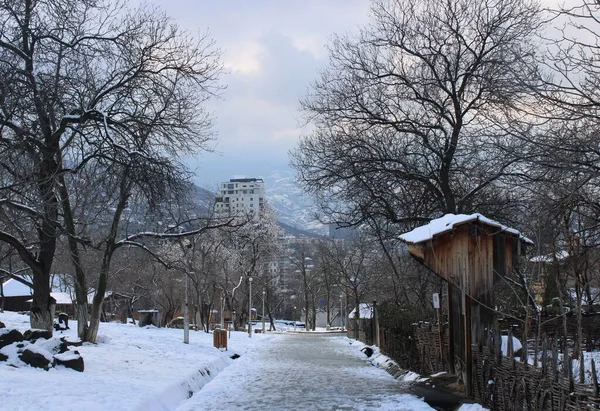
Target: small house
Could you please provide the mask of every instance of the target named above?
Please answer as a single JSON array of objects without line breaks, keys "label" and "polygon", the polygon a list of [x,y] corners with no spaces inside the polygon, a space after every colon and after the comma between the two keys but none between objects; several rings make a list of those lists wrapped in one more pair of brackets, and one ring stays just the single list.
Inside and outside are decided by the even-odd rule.
[{"label": "small house", "polygon": [[408,245],[408,253],[447,282],[447,302],[450,340],[448,350],[451,370],[463,376],[469,390],[471,378],[471,346],[476,343],[485,330],[491,328],[494,318],[494,286],[502,277],[511,275],[518,262],[518,257],[524,253],[525,246],[534,244],[531,240],[523,236],[519,231],[505,226],[480,214],[446,215],[400,236]]},{"label": "small house", "polygon": [[17,312],[24,311],[29,311],[31,304],[27,301],[32,298],[32,289],[27,285],[13,278],[10,278],[2,284],[2,289],[0,295],[0,304],[4,309],[4,310]]}]

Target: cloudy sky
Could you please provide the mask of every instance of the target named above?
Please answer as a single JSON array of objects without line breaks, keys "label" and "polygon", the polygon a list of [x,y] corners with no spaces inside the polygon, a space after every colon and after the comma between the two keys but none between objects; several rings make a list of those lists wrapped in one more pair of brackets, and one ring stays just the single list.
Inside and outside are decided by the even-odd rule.
[{"label": "cloudy sky", "polygon": [[288,169],[287,153],[306,129],[301,128],[297,102],[305,94],[310,83],[317,75],[319,69],[327,64],[327,52],[325,46],[334,33],[354,32],[368,21],[369,5],[368,0],[218,0],[154,0],[151,2],[162,8],[183,28],[195,33],[208,31],[223,53],[223,61],[228,73],[222,77],[222,83],[228,87],[219,101],[212,102],[209,107],[216,117],[216,154],[205,154],[189,162],[196,172],[198,185],[209,188],[217,183],[238,175],[266,177],[275,170]]}]

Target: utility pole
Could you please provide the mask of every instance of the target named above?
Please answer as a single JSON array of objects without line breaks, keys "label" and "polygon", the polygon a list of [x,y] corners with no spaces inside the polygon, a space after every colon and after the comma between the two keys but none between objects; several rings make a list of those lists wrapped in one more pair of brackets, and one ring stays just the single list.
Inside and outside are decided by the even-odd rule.
[{"label": "utility pole", "polygon": [[263,288],[262,295],[263,295],[262,308],[262,334],[266,333],[265,332],[265,300],[266,292]]},{"label": "utility pole", "polygon": [[230,306],[232,309],[232,316],[231,323],[232,321],[231,327],[229,331],[229,339],[231,336],[231,328],[233,328],[235,323],[235,317],[236,311],[237,310],[233,309],[234,298],[234,294],[236,289],[239,288],[242,283],[243,279],[243,276],[240,276],[240,280],[237,286],[232,289],[232,296]]},{"label": "utility pole", "polygon": [[185,271],[185,295],[184,316],[184,342],[185,344],[189,344],[189,319],[188,298],[188,278],[189,274]]},{"label": "utility pole", "polygon": [[343,305],[343,294],[340,294],[340,314],[341,328],[343,332],[344,326],[344,322]]},{"label": "utility pole", "polygon": [[253,337],[252,336],[252,314],[251,316],[252,310],[252,281],[253,279],[251,275],[250,275],[248,279],[249,285],[249,296],[248,317],[248,328],[249,338]]}]

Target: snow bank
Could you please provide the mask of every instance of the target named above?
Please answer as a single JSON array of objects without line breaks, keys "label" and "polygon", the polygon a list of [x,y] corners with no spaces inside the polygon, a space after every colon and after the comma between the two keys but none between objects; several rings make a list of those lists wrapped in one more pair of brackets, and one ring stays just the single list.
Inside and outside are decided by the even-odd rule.
[{"label": "snow bank", "polygon": [[478,404],[462,404],[458,409],[457,411],[489,411],[489,409],[485,408]]},{"label": "snow bank", "polygon": [[[360,303],[360,305],[359,318],[364,319],[371,319],[373,315],[373,312],[372,305],[368,303]],[[349,313],[348,317],[349,319],[353,319],[355,318],[356,308],[355,308]]]},{"label": "snow bank", "polygon": [[[38,409],[55,410],[132,410],[157,411],[172,410],[181,402],[187,400],[191,393],[196,392],[223,369],[234,361],[228,357],[235,352],[243,355],[254,346],[262,344],[265,337],[259,334],[250,339],[246,333],[233,333],[228,345],[230,351],[223,352],[211,346],[213,335],[202,332],[190,332],[190,344],[183,344],[183,330],[160,328],[141,328],[131,324],[101,323],[99,333],[98,344],[85,343],[80,347],[72,348],[80,353],[85,362],[85,371],[81,373],[62,367],[46,371],[29,367],[19,360],[14,361],[14,368],[6,362],[0,362],[0,398],[0,409],[15,411]],[[15,328],[22,332],[29,328],[29,317],[15,313],[5,312],[0,314],[0,320],[9,328]],[[70,322],[71,330],[55,333],[55,337],[65,336],[70,340],[76,340],[76,321]],[[28,348],[43,350],[47,345],[38,340],[35,344],[27,343]],[[1,351],[16,350],[15,345],[4,347]]]},{"label": "snow bank", "polygon": [[[501,349],[502,353],[504,356],[508,356],[508,336],[502,334],[501,339],[502,343],[501,344]],[[521,344],[520,340],[513,336],[512,338],[513,348],[513,352],[515,353],[522,348],[522,344]]]}]

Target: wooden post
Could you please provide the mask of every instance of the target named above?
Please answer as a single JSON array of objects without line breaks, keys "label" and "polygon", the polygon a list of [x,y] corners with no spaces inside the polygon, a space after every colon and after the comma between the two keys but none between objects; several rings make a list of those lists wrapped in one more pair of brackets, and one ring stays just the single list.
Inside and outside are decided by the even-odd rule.
[{"label": "wooden post", "polygon": [[552,358],[552,366],[553,378],[555,382],[558,381],[558,350],[556,338],[553,339]]},{"label": "wooden post", "polygon": [[502,355],[501,342],[501,333],[499,329],[500,328],[496,328],[494,333],[495,335],[495,342],[496,352],[498,363],[499,364],[501,364],[503,353]]},{"label": "wooden post", "polygon": [[542,342],[542,360],[541,358],[542,364],[541,363],[542,369],[542,375],[546,376],[547,368],[547,357],[548,343],[547,336],[548,335],[544,334]]},{"label": "wooden post", "polygon": [[444,361],[444,357],[443,352],[444,354],[443,333],[442,321],[441,310],[441,305],[438,292],[433,295],[433,305],[436,310],[438,325],[439,346],[440,350],[440,360],[443,366]]},{"label": "wooden post", "polygon": [[564,356],[565,354],[563,352],[563,362],[567,367],[567,375],[569,383],[569,392],[572,393],[574,392],[574,381],[573,372],[572,368],[573,360],[570,356],[566,356],[567,361],[564,361]]},{"label": "wooden post", "polygon": [[[538,332],[536,331],[535,337],[534,354],[534,367],[537,368],[538,366],[539,345],[539,339],[540,337]],[[543,369],[543,364],[542,367]]]},{"label": "wooden post", "polygon": [[591,363],[592,380],[594,397],[596,397],[597,398],[599,394],[599,390],[597,376],[596,368],[594,358],[593,360],[592,358]]},{"label": "wooden post", "polygon": [[523,341],[522,344],[522,348],[520,358],[520,362],[524,363],[525,368],[528,364],[527,358],[528,348],[528,339],[529,331],[531,320],[530,308],[528,305],[526,308],[526,314],[525,323],[523,329],[522,337]]},{"label": "wooden post", "polygon": [[453,303],[453,287],[451,283],[447,281],[448,303],[448,313],[449,345],[449,356],[448,360],[450,372],[454,375],[456,373],[455,362],[455,357],[454,336],[456,324],[454,324],[453,314],[454,310]]},{"label": "wooden post", "polygon": [[512,328],[509,328],[508,333],[507,342],[507,346],[508,356],[511,362],[513,369],[514,369],[516,365],[515,363],[514,356],[513,337],[512,332]]},{"label": "wooden post", "polygon": [[473,396],[473,380],[474,382],[473,373],[472,358],[471,317],[471,306],[472,302],[465,292],[463,291],[465,306],[465,349],[466,371],[467,380],[466,383],[466,392],[467,396]]},{"label": "wooden post", "polygon": [[579,379],[581,384],[585,384],[585,376],[584,363],[585,365],[584,358],[584,354],[582,350],[580,350],[579,361]]},{"label": "wooden post", "polygon": [[378,315],[377,304],[375,300],[373,302],[373,319],[372,317],[374,332],[373,336],[374,344],[375,346],[380,347],[380,332],[379,328]]}]

